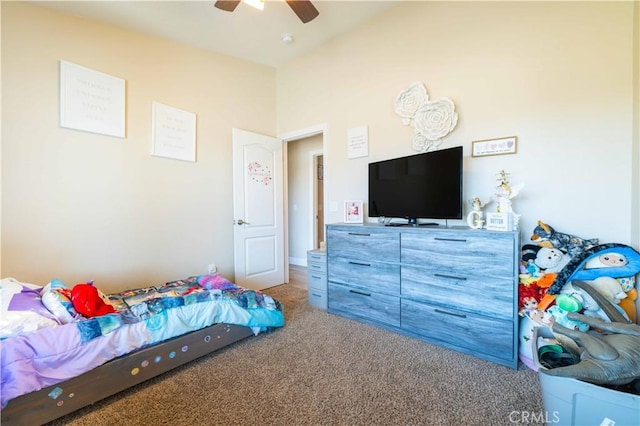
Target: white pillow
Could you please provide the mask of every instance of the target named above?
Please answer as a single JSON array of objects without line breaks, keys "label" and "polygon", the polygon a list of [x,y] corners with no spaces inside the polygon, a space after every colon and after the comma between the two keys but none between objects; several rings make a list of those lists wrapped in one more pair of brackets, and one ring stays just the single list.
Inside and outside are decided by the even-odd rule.
[{"label": "white pillow", "polygon": [[24,333],[31,332],[44,328],[57,326],[59,323],[43,304],[39,295],[41,287],[33,284],[19,282],[13,278],[0,279],[0,339],[3,339]]}]

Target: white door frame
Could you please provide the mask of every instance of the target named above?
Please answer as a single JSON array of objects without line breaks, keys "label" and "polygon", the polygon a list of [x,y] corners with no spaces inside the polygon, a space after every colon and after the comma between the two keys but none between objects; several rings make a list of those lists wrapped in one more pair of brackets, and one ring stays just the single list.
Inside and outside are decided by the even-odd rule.
[{"label": "white door frame", "polygon": [[[282,140],[283,144],[291,142],[320,134],[323,134],[323,156],[325,171],[327,163],[327,151],[326,147],[328,135],[327,127],[327,123],[323,123],[276,136]],[[289,218],[288,205],[288,160],[287,149],[283,146],[283,157],[284,203],[284,257],[287,262],[289,258],[288,229]],[[285,282],[289,282],[289,267],[285,268]],[[323,209],[326,211],[326,201]]]}]

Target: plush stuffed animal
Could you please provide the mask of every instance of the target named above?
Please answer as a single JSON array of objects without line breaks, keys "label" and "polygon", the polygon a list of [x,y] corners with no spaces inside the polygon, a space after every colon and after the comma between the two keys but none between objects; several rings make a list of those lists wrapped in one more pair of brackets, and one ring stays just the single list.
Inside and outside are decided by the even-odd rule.
[{"label": "plush stuffed animal", "polygon": [[[593,280],[602,276],[606,276],[617,278],[632,277],[640,272],[640,254],[632,247],[623,244],[615,243],[607,243],[592,247],[572,258],[568,265],[559,272],[549,290],[549,294],[555,294],[559,293],[565,284],[573,280]],[[590,268],[583,268],[594,256],[599,257],[606,254],[614,254],[618,256],[623,256],[626,260],[626,264],[622,266],[617,266]]]},{"label": "plush stuffed animal", "polygon": [[619,301],[619,305],[626,313],[632,323],[637,323],[636,306],[636,301],[638,298],[638,292],[635,286],[635,276],[630,277],[626,277],[617,279],[621,286],[627,297]]},{"label": "plush stuffed animal", "polygon": [[538,277],[542,275],[540,267],[536,265],[534,260],[528,260],[526,264],[524,267],[526,273],[533,277]]},{"label": "plush stuffed animal", "polygon": [[518,289],[519,316],[524,316],[527,311],[536,310],[538,309],[538,303],[543,295],[543,289],[541,289],[535,279],[528,277],[521,277]]},{"label": "plush stuffed animal", "polygon": [[98,290],[93,284],[93,282],[76,284],[71,291],[71,300],[76,311],[85,317],[89,318],[108,314],[116,312],[112,305],[105,303]]},{"label": "plush stuffed animal", "polygon": [[[582,307],[582,313],[587,316],[599,318],[606,321],[610,321],[610,319],[597,302],[591,295],[582,288],[574,286],[572,282],[568,282],[563,288],[560,294],[569,296],[577,301]],[[594,288],[592,292],[596,292]]]},{"label": "plush stuffed animal", "polygon": [[559,272],[568,264],[571,259],[569,255],[565,254],[560,250],[555,248],[541,247],[536,256],[535,264],[546,271],[544,273],[555,273]]},{"label": "plush stuffed animal", "polygon": [[587,332],[589,329],[589,325],[583,322],[574,320],[568,318],[569,311],[564,310],[557,305],[554,305],[547,309],[547,312],[551,314],[554,318],[554,322],[559,324],[569,329],[576,330],[583,332]]},{"label": "plush stuffed animal", "polygon": [[573,257],[586,249],[598,244],[598,239],[583,239],[574,235],[557,232],[555,229],[539,220],[538,225],[534,228],[533,235],[529,238],[533,241],[538,241],[538,244],[544,247],[551,247],[559,249]]},{"label": "plush stuffed animal", "polygon": [[547,273],[558,273],[572,258],[557,248],[545,247],[532,244],[527,244],[522,247],[521,257],[522,255],[523,266],[527,272],[533,276],[541,276]]},{"label": "plush stuffed animal", "polygon": [[591,257],[584,265],[584,269],[604,268],[611,267],[620,267],[624,266],[628,264],[628,260],[624,255],[617,253],[612,252]]},{"label": "plush stuffed animal", "polygon": [[627,296],[618,280],[614,278],[603,276],[591,281],[587,281],[596,291],[612,303],[617,305],[621,300],[626,298]]}]

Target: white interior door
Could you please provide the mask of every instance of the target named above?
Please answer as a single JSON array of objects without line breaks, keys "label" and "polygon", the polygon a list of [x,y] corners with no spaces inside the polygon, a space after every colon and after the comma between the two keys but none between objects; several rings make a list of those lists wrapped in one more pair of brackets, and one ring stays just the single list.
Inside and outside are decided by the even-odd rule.
[{"label": "white interior door", "polygon": [[234,228],[234,265],[235,281],[238,285],[259,290],[284,283],[285,278],[283,177],[283,145],[281,140],[271,137],[253,133],[238,129],[233,129],[233,154]]}]

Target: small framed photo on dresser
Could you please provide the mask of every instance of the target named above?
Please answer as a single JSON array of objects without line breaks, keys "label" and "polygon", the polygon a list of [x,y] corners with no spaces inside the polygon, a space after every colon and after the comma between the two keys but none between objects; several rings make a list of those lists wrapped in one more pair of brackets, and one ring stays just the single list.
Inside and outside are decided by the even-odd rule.
[{"label": "small framed photo on dresser", "polygon": [[363,223],[363,204],[361,200],[349,200],[345,201],[344,212],[344,223]]}]

